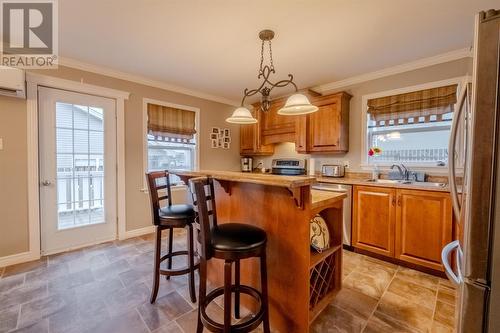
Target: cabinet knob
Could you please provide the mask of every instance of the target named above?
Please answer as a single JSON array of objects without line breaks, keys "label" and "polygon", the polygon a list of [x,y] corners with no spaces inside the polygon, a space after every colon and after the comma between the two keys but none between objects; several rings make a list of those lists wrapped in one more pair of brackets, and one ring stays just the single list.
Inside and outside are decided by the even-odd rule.
[{"label": "cabinet knob", "polygon": [[395,206],[396,204],[396,199],[397,198],[393,197],[392,202],[392,206]]},{"label": "cabinet knob", "polygon": [[397,202],[398,206],[401,206],[401,196],[398,196],[398,204]]}]

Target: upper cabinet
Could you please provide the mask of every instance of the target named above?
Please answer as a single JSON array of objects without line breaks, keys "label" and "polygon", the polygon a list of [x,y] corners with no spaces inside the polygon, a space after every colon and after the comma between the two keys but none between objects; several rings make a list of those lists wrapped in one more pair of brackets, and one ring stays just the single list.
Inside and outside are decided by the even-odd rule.
[{"label": "upper cabinet", "polygon": [[265,113],[258,111],[264,114],[262,122],[262,140],[264,144],[274,144],[284,142],[295,142],[296,120],[297,116],[278,115],[278,110],[282,108],[286,102],[286,98],[282,98],[272,101],[271,108]]},{"label": "upper cabinet", "polygon": [[252,115],[258,120],[258,123],[254,124],[240,126],[240,154],[246,156],[255,155],[253,156],[264,155],[272,155],[274,152],[274,145],[264,145],[262,142],[261,130],[262,118],[262,112],[257,110],[259,108],[255,106],[252,111]]},{"label": "upper cabinet", "polygon": [[312,103],[319,107],[318,111],[307,116],[307,125],[306,138],[307,152],[312,153],[324,153],[328,152],[337,153],[343,153],[348,151],[349,147],[349,102],[352,96],[344,92],[318,98]]},{"label": "upper cabinet", "polygon": [[312,114],[296,116],[286,116],[280,115],[276,112],[284,105],[288,96],[273,101],[270,109],[265,113],[261,111],[259,104],[254,105],[254,114],[259,122],[255,125],[241,125],[241,155],[269,155],[274,153],[273,145],[282,142],[294,142],[297,153],[344,153],[348,151],[349,143],[349,102],[352,96],[344,92],[323,96],[315,95],[307,91],[306,93],[312,104],[319,107],[318,111]]}]

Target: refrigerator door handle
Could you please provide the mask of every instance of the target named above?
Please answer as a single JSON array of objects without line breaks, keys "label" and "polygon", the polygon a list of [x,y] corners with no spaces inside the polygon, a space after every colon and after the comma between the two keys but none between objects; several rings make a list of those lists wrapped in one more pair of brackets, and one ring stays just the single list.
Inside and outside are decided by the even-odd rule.
[{"label": "refrigerator door handle", "polygon": [[457,102],[455,105],[455,110],[453,118],[450,136],[448,151],[448,174],[452,203],[453,211],[458,222],[459,221],[461,208],[459,201],[457,186],[455,176],[456,178],[455,161],[455,153],[456,141],[458,133],[458,128],[461,117],[463,111],[468,89],[466,84],[464,84]]},{"label": "refrigerator door handle", "polygon": [[[441,254],[441,257],[445,272],[449,280],[454,284],[458,286],[462,280],[461,276],[460,269],[458,269],[458,273],[456,275],[452,268],[449,260],[453,251],[457,251],[461,248],[458,240],[455,240],[444,247]],[[459,257],[457,253],[457,266],[458,264]]]}]

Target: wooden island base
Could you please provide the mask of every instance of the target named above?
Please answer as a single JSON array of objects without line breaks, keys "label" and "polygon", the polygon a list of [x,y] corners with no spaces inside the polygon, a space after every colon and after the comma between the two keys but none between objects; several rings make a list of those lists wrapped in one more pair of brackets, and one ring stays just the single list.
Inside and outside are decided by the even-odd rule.
[{"label": "wooden island base", "polygon": [[[267,264],[270,314],[271,327],[273,331],[291,333],[309,333],[309,325],[325,307],[329,304],[341,287],[342,267],[342,202],[346,194],[318,192],[311,190],[310,185],[315,179],[311,177],[290,177],[265,175],[257,181],[246,179],[244,173],[207,172],[189,172],[177,173],[186,182],[189,178],[210,175],[216,179],[215,185],[218,223],[238,222],[252,224],[265,230],[268,238],[267,249]],[[316,214],[320,214],[327,222],[331,237],[331,247],[322,253],[312,252],[310,245],[310,232],[309,221]],[[257,258],[241,261],[241,283],[260,289],[260,270]],[[209,283],[217,287],[223,285],[223,260],[210,260],[208,270]],[[250,309],[256,306],[242,295],[242,305]],[[270,178],[266,185],[266,176]]]}]

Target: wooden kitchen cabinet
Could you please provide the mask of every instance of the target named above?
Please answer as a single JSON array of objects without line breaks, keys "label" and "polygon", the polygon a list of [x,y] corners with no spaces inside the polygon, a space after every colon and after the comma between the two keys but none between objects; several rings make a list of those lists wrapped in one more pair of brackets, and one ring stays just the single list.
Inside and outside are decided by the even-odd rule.
[{"label": "wooden kitchen cabinet", "polygon": [[285,142],[294,142],[297,153],[346,153],[349,148],[349,102],[352,96],[345,92],[322,96],[309,92],[302,91],[309,99],[311,103],[319,107],[319,111],[306,115],[290,116],[278,115],[278,110],[283,107],[288,96],[273,100],[270,109],[265,113],[260,110],[260,103],[255,104],[252,113],[258,120],[258,125],[241,125],[241,146],[240,151],[241,155],[272,155],[274,151],[273,144]]},{"label": "wooden kitchen cabinet", "polygon": [[442,271],[441,254],[442,248],[452,240],[453,233],[452,222],[452,209],[449,193],[420,190],[397,189],[371,186],[355,186],[353,200],[352,245],[357,248],[410,263]]},{"label": "wooden kitchen cabinet", "polygon": [[443,270],[441,262],[441,252],[443,247],[452,241],[452,208],[449,193],[414,190],[399,189],[398,192],[397,204],[396,235],[395,257],[401,260],[428,267],[438,270]]},{"label": "wooden kitchen cabinet", "polygon": [[274,145],[266,145],[262,144],[261,130],[262,114],[256,107],[252,110],[252,114],[258,121],[258,123],[254,124],[240,126],[240,155],[247,156],[255,156],[272,155],[274,152]]},{"label": "wooden kitchen cabinet", "polygon": [[344,92],[335,94],[316,99],[313,104],[319,107],[318,111],[309,115],[307,127],[307,151],[310,153],[324,153],[328,152],[337,153],[347,152],[349,147],[349,102],[352,96]]},{"label": "wooden kitchen cabinet", "polygon": [[355,186],[353,198],[352,243],[354,247],[362,249],[379,254],[392,257],[394,256],[394,242],[396,214],[395,206],[396,202],[396,190],[389,188],[362,186]]},{"label": "wooden kitchen cabinet", "polygon": [[272,101],[270,109],[266,112],[262,122],[262,142],[265,144],[274,144],[284,142],[295,142],[296,122],[298,116],[292,116],[280,115],[276,112],[284,106],[287,96]]}]

